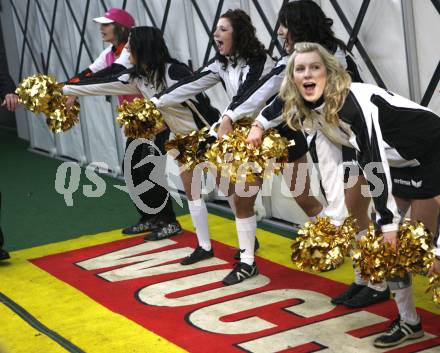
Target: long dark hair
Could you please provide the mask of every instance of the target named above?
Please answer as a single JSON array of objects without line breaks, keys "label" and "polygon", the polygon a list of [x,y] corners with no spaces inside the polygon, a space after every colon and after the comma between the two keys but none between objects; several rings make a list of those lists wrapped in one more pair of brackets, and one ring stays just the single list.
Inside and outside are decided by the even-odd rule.
[{"label": "long dark hair", "polygon": [[122,43],[127,43],[130,31],[130,28],[125,27],[120,25],[116,23],[113,23],[113,32],[117,42],[116,46],[120,45]]},{"label": "long dark hair", "polygon": [[303,42],[316,42],[322,45],[332,53],[335,52],[338,46],[346,52],[347,48],[343,41],[337,38],[331,28],[333,23],[332,19],[327,17],[318,4],[311,0],[297,0],[286,4],[282,7],[279,13],[279,23],[288,29],[288,34],[292,47],[294,43]]},{"label": "long dark hair", "polygon": [[136,62],[134,76],[140,77],[141,76],[146,78],[149,83],[153,84],[157,90],[162,89],[165,83],[165,79],[166,63],[177,63],[177,60],[173,59],[170,55],[161,31],[155,27],[145,26],[131,27],[129,39],[130,52]]},{"label": "long dark hair", "polygon": [[[231,52],[232,62],[235,66],[239,57],[240,57],[248,61],[253,58],[266,55],[266,51],[264,46],[256,36],[256,30],[252,23],[249,15],[240,9],[236,9],[232,10],[230,9],[220,16],[220,18],[225,18],[229,20],[233,29],[232,37],[233,39],[233,43]],[[228,63],[227,57],[217,53],[216,58],[226,67]]]}]

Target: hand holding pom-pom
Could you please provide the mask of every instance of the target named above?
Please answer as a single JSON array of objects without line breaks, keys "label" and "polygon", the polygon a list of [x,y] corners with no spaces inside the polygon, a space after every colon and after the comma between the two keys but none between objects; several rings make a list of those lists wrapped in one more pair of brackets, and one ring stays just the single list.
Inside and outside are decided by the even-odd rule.
[{"label": "hand holding pom-pom", "polygon": [[23,104],[25,108],[35,113],[43,113],[46,117],[46,122],[51,131],[57,133],[68,130],[80,121],[78,117],[80,108],[79,103],[75,102],[72,107],[67,108],[67,102],[68,98],[62,94],[62,90],[63,84],[57,83],[54,77],[40,74],[36,74],[25,79],[17,86],[16,92],[19,97],[19,102]]},{"label": "hand holding pom-pom", "polygon": [[144,138],[148,139],[151,138],[158,133],[163,126],[164,123],[163,118],[161,113],[152,102],[144,99],[136,98],[131,102],[125,102],[118,107],[119,114],[116,119],[119,124],[124,127],[124,132],[127,137],[134,138]]}]

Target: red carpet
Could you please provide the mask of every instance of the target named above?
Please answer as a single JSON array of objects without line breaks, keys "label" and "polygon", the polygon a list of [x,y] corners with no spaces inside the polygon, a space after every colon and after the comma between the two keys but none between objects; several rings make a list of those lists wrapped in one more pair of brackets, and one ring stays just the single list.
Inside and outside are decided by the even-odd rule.
[{"label": "red carpet", "polygon": [[316,275],[305,273],[259,258],[257,260],[261,275],[234,286],[224,287],[220,280],[232,269],[234,249],[219,242],[214,242],[215,258],[187,267],[181,266],[178,262],[196,246],[195,234],[186,233],[164,241],[144,243],[142,237],[129,238],[100,245],[34,259],[33,263],[45,271],[76,288],[107,308],[126,317],[186,350],[196,353],[217,352],[313,352],[327,348],[336,352],[419,352],[425,350],[432,352],[440,352],[440,327],[438,315],[419,309],[427,336],[421,340],[407,343],[404,347],[386,350],[376,350],[371,346],[372,336],[384,329],[397,314],[394,302],[388,301],[357,312],[340,306],[334,307],[329,302],[329,297],[336,295],[345,288],[344,284],[326,279]]}]

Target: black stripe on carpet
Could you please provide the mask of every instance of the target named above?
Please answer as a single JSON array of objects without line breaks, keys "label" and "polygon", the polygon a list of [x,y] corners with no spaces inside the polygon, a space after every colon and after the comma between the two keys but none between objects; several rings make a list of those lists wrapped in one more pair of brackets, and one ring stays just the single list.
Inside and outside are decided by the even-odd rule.
[{"label": "black stripe on carpet", "polygon": [[57,333],[51,330],[44,325],[23,308],[8,297],[0,292],[0,303],[4,304],[31,326],[43,334],[50,338],[64,348],[69,352],[76,353],[86,353],[84,351]]}]

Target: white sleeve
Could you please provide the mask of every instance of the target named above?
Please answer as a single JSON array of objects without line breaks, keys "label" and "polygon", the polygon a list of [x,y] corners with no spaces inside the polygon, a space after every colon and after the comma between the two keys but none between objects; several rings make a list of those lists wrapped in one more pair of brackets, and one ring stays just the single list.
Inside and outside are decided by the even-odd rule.
[{"label": "white sleeve", "polygon": [[316,134],[315,145],[318,158],[318,167],[321,177],[321,183],[324,190],[328,205],[324,210],[323,214],[332,220],[332,223],[338,226],[342,224],[347,216],[348,212],[345,204],[344,187],[344,171],[342,153],[341,147],[330,141],[319,129]]},{"label": "white sleeve", "polygon": [[130,57],[130,54],[126,48],[125,49],[125,46],[120,55],[115,61],[114,63],[117,64],[124,66],[126,68],[130,68],[134,66],[130,63],[129,55]]},{"label": "white sleeve", "polygon": [[277,126],[283,122],[283,113],[284,103],[279,96],[276,96],[259,114],[256,119],[263,127],[266,130]]},{"label": "white sleeve", "polygon": [[90,70],[94,73],[102,70],[108,67],[106,60],[106,57],[108,53],[111,49],[111,45],[104,50],[102,51],[98,57],[89,67]]},{"label": "white sleeve", "polygon": [[[375,106],[371,110],[367,112],[368,117],[362,114],[363,118],[366,123],[368,141],[363,141],[366,145],[360,146],[362,154],[362,167],[366,178],[370,185],[370,191],[376,211],[379,216],[378,222],[383,232],[395,231],[399,230],[400,216],[396,202],[392,193],[392,180],[384,143],[378,118],[378,112]],[[372,103],[367,104],[372,105]]]},{"label": "white sleeve", "polygon": [[67,95],[86,96],[95,96],[112,95],[116,96],[121,95],[132,95],[141,93],[136,84],[132,81],[124,82],[119,80],[115,80],[108,82],[101,82],[100,83],[98,79],[96,82],[91,82],[86,84],[66,85],[63,88],[63,94]]},{"label": "white sleeve", "polygon": [[285,65],[281,64],[277,66],[270,72],[262,78],[259,82],[249,89],[237,105],[234,106],[234,109],[228,109],[225,113],[225,115],[229,116],[234,122],[246,116],[252,115],[259,109],[267,104],[271,98],[278,94],[284,77]]},{"label": "white sleeve", "polygon": [[159,94],[152,100],[158,108],[162,108],[177,105],[193,97],[198,94],[202,93],[209,88],[220,82],[220,77],[218,72],[219,68],[219,64],[216,61],[207,66],[190,76],[179,81]]}]

